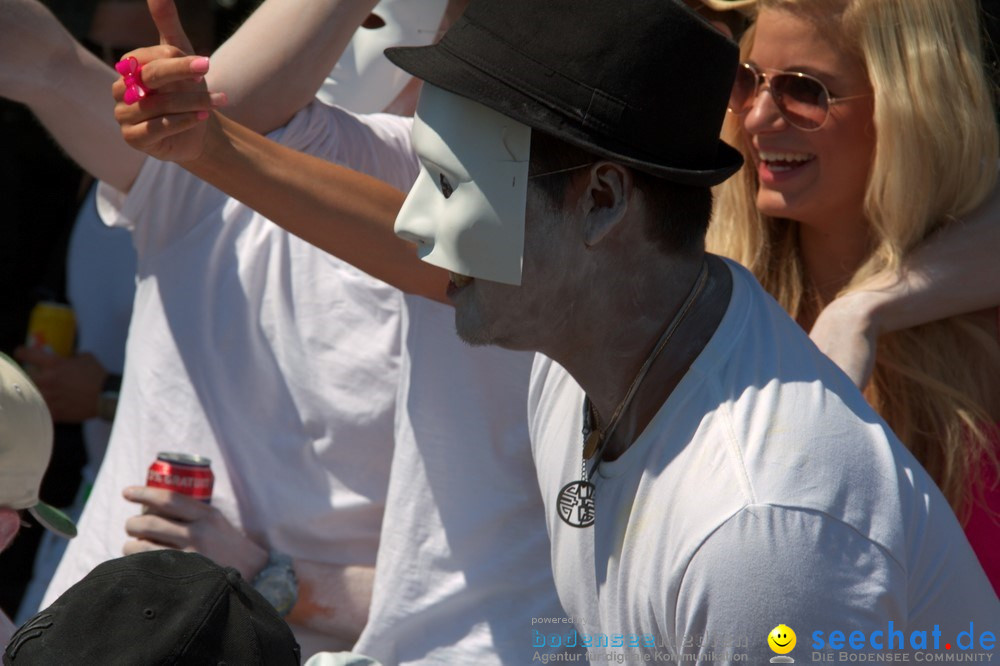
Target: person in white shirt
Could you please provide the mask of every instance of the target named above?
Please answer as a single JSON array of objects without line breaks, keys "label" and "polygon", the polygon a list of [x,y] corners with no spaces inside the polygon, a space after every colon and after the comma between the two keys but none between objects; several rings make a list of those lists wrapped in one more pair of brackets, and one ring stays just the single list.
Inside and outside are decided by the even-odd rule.
[{"label": "person in white shirt", "polygon": [[[449,270],[457,331],[468,343],[537,351],[529,398],[529,424],[548,525],[557,590],[575,631],[538,631],[543,642],[557,640],[587,648],[591,660],[751,663],[800,659],[811,649],[832,659],[850,634],[850,650],[891,650],[910,657],[921,650],[992,649],[1000,605],[947,503],[930,478],[850,382],[740,266],[704,252],[704,235],[711,212],[711,188],[733,174],[743,162],[736,151],[718,139],[738,58],[738,48],[679,2],[633,1],[626,12],[598,0],[573,3],[574,33],[563,34],[567,7],[519,0],[481,0],[436,46],[390,49],[389,58],[425,82],[413,130],[422,172],[396,218],[396,234],[417,243],[423,260]],[[772,630],[783,625],[800,633],[798,652],[790,641],[768,643]]]}]

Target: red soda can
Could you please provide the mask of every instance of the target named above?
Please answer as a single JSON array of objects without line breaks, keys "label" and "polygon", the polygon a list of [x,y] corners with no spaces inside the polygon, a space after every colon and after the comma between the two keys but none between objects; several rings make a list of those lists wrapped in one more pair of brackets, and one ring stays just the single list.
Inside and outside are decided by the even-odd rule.
[{"label": "red soda can", "polygon": [[206,457],[190,454],[167,452],[160,452],[148,471],[146,486],[163,488],[190,496],[206,503],[210,502],[215,477],[210,468],[211,461]]}]

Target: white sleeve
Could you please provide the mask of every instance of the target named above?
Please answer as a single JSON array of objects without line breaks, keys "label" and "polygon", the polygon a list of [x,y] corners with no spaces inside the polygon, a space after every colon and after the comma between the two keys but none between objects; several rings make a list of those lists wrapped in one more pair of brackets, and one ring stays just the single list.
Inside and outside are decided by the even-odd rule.
[{"label": "white sleeve", "polygon": [[696,654],[699,663],[719,662],[722,654],[747,654],[742,663],[765,664],[777,655],[767,645],[767,635],[780,623],[796,631],[796,647],[787,655],[799,663],[808,661],[819,639],[825,644],[831,632],[884,630],[890,620],[905,631],[907,621],[906,576],[902,567],[884,549],[848,525],[822,512],[768,505],[751,505],[736,513],[705,541],[690,561],[679,588],[676,606],[676,647],[679,661],[689,664]]},{"label": "white sleeve", "polygon": [[147,158],[130,191],[126,195],[101,181],[97,191],[97,209],[102,221],[108,226],[129,229],[133,234],[133,242],[140,263],[145,262],[190,232],[205,219],[219,216],[228,198],[224,193],[202,181],[175,164]]}]

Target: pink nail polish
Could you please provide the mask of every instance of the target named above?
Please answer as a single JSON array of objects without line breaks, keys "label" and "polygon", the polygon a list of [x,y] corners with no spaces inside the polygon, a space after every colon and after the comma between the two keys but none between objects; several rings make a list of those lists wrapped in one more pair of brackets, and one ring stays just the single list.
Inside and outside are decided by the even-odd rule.
[{"label": "pink nail polish", "polygon": [[215,93],[210,93],[210,101],[214,107],[218,107],[225,106],[228,102],[228,98],[226,92],[219,92]]},{"label": "pink nail polish", "polygon": [[210,115],[209,111],[203,111],[205,110],[201,111],[198,111],[196,115],[197,120],[201,121],[207,119]]},{"label": "pink nail polish", "polygon": [[200,57],[191,61],[190,68],[192,72],[203,74],[209,70],[209,57]]}]

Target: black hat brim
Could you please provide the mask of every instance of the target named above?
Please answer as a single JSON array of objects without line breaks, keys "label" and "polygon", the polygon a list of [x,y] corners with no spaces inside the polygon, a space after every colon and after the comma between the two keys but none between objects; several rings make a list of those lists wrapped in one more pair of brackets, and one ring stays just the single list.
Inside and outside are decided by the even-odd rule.
[{"label": "black hat brim", "polygon": [[385,54],[391,62],[412,75],[448,92],[470,99],[526,125],[601,156],[663,179],[686,185],[713,186],[725,181],[742,166],[743,160],[738,150],[719,139],[713,167],[705,169],[682,168],[631,154],[626,147],[610,145],[567,122],[563,115],[494,75],[478,69],[450,52],[442,43],[420,47],[396,47],[385,50]]}]

